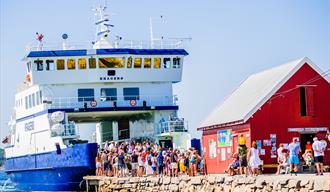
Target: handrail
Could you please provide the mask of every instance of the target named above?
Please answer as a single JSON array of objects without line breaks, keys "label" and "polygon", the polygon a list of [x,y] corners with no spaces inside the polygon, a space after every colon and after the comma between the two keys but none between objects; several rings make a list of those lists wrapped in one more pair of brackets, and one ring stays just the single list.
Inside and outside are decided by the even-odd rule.
[{"label": "handrail", "polygon": [[163,121],[159,123],[158,124],[156,131],[157,134],[167,133],[174,132],[186,132],[188,131],[187,122],[182,119],[177,119],[173,120]]},{"label": "handrail", "polygon": [[46,104],[46,108],[50,109],[63,108],[83,108],[112,107],[116,106],[117,107],[123,107],[146,106],[176,106],[178,101],[177,96],[171,96],[143,95],[138,96],[134,95],[125,95],[124,97],[114,96],[92,97],[88,96],[80,97],[43,97],[43,103]]},{"label": "handrail", "polygon": [[[186,47],[186,42],[191,39],[183,38],[179,38],[171,40],[157,39],[158,40],[149,41],[141,40],[143,41],[135,40],[119,40],[111,42],[110,42],[113,46],[113,48],[121,48],[142,49],[182,49]],[[51,43],[43,42],[42,50],[41,48],[40,50],[40,45],[34,45],[30,44],[26,46],[26,50],[29,51],[37,51],[58,50],[63,50],[63,44],[61,43]],[[93,45],[92,41],[84,42],[68,42],[65,48],[67,48],[64,50],[92,49],[93,49]]]}]

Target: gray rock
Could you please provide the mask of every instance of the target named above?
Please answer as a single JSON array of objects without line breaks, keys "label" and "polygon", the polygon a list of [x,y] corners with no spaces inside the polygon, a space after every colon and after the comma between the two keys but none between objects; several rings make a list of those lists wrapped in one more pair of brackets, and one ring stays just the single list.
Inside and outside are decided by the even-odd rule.
[{"label": "gray rock", "polygon": [[289,189],[289,192],[295,192],[295,190],[293,189]]},{"label": "gray rock", "polygon": [[174,184],[170,184],[169,186],[169,190],[173,192],[175,192],[179,190],[179,189],[178,185]]},{"label": "gray rock", "polygon": [[323,180],[319,180],[317,178],[314,182],[314,191],[322,191],[323,189]]},{"label": "gray rock", "polygon": [[325,180],[323,186],[323,190],[326,191],[330,191],[330,180]]},{"label": "gray rock", "polygon": [[305,179],[302,179],[300,183],[300,186],[303,187],[305,187],[308,183],[309,185],[309,180]]},{"label": "gray rock", "polygon": [[288,185],[288,187],[289,189],[298,187],[299,183],[298,180],[289,180]]},{"label": "gray rock", "polygon": [[231,189],[231,187],[227,185],[225,185],[224,188],[224,192],[232,192]]},{"label": "gray rock", "polygon": [[314,181],[312,180],[311,179],[306,187],[310,190],[313,189],[314,185]]},{"label": "gray rock", "polygon": [[119,184],[123,184],[127,182],[128,182],[128,178],[118,178],[117,183]]},{"label": "gray rock", "polygon": [[290,190],[287,188],[283,188],[282,187],[281,192],[288,192]]},{"label": "gray rock", "polygon": [[263,188],[263,185],[266,185],[266,182],[264,178],[258,178],[256,181],[256,187],[259,188]]},{"label": "gray rock", "polygon": [[167,185],[171,183],[171,177],[165,177],[162,179],[162,183],[165,185]]},{"label": "gray rock", "polygon": [[281,179],[280,178],[279,183],[282,185],[286,185],[288,183],[289,179],[285,178]]},{"label": "gray rock", "polygon": [[180,180],[178,177],[172,177],[171,179],[171,183],[174,184],[179,184]]},{"label": "gray rock", "polygon": [[195,185],[200,185],[201,183],[201,178],[197,177],[193,177],[192,179],[191,177],[190,184]]},{"label": "gray rock", "polygon": [[181,176],[180,178],[181,180],[186,182],[190,181],[191,178],[189,176],[185,175],[186,176]]},{"label": "gray rock", "polygon": [[180,181],[179,185],[179,189],[182,189],[186,187],[186,182],[184,181]]},{"label": "gray rock", "polygon": [[216,180],[216,177],[214,176],[209,176],[205,179],[211,184],[214,184]]},{"label": "gray rock", "polygon": [[225,182],[224,180],[225,184],[229,184],[233,182],[234,178],[233,180],[233,177],[232,177],[228,176],[230,177],[225,177]]},{"label": "gray rock", "polygon": [[224,183],[225,179],[225,177],[219,176],[216,177],[216,182],[219,183]]}]

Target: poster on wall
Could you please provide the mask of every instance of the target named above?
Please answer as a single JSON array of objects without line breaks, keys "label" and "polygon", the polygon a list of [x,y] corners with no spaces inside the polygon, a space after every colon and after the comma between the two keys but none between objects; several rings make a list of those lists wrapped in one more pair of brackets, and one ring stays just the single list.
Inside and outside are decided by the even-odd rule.
[{"label": "poster on wall", "polygon": [[257,149],[261,149],[262,145],[261,140],[256,140]]},{"label": "poster on wall", "polygon": [[227,148],[228,161],[229,159],[230,161],[231,155],[231,148]]},{"label": "poster on wall", "polygon": [[263,140],[263,145],[266,146],[271,146],[271,141],[269,140]]},{"label": "poster on wall", "polygon": [[270,134],[271,149],[271,158],[276,158],[277,157],[276,150],[276,134]]},{"label": "poster on wall", "polygon": [[209,154],[210,158],[215,158],[216,156],[216,151],[217,153],[216,148],[216,144],[215,140],[211,139],[209,141]]},{"label": "poster on wall", "polygon": [[260,149],[260,155],[265,155],[265,149]]},{"label": "poster on wall", "polygon": [[220,130],[217,132],[218,146],[219,147],[223,147],[232,146],[232,130],[230,129],[226,129],[228,130]]},{"label": "poster on wall", "polygon": [[221,148],[221,161],[225,161],[226,159],[226,148]]}]

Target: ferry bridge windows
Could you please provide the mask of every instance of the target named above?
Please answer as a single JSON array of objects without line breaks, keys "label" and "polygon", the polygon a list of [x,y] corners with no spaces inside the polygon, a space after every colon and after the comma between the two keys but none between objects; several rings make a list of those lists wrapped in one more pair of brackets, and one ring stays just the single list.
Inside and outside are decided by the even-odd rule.
[{"label": "ferry bridge windows", "polygon": [[78,61],[78,68],[81,69],[86,69],[86,59],[84,58],[79,58]]},{"label": "ferry bridge windows", "polygon": [[28,98],[28,108],[31,108],[32,106],[32,95],[29,95]]},{"label": "ferry bridge windows", "polygon": [[28,96],[25,96],[25,109],[28,109]]},{"label": "ferry bridge windows", "polygon": [[65,61],[64,59],[58,59],[56,60],[57,70],[64,70],[65,69],[64,65]]},{"label": "ferry bridge windows", "polygon": [[94,89],[78,89],[78,100],[79,102],[86,101],[93,101],[94,99]]},{"label": "ferry bridge windows", "polygon": [[164,68],[170,68],[171,62],[171,58],[164,58],[163,60],[163,64]]},{"label": "ferry bridge windows", "polygon": [[43,69],[43,60],[38,60],[40,59],[34,61],[35,69],[35,70],[40,71],[44,70]]},{"label": "ferry bridge windows", "polygon": [[117,100],[117,89],[115,88],[101,88],[101,100],[104,101],[113,101]]},{"label": "ferry bridge windows", "polygon": [[140,58],[134,58],[134,68],[141,68],[142,59]]},{"label": "ferry bridge windows", "polygon": [[74,70],[75,68],[75,59],[71,58],[73,59],[68,59],[67,62],[67,69],[70,70]]},{"label": "ferry bridge windows", "polygon": [[144,68],[151,68],[151,58],[144,58]]},{"label": "ferry bridge windows", "polygon": [[124,100],[139,100],[139,88],[134,87],[132,88],[123,88]]},{"label": "ferry bridge windows", "polygon": [[128,57],[127,60],[127,68],[132,68],[132,57]]},{"label": "ferry bridge windows", "polygon": [[91,69],[95,69],[96,67],[96,59],[92,57],[88,59],[89,67]]},{"label": "ferry bridge windows", "polygon": [[108,58],[99,58],[99,68],[124,68],[124,62],[125,58],[123,57],[124,58],[114,57],[110,57]]},{"label": "ferry bridge windows", "polygon": [[33,108],[36,104],[35,99],[35,94],[33,93],[31,98],[32,102],[32,106]]},{"label": "ferry bridge windows", "polygon": [[55,67],[54,60],[46,60],[46,70],[49,70],[47,71],[52,70],[50,71],[55,70]]},{"label": "ferry bridge windows", "polygon": [[30,72],[31,70],[31,62],[28,62],[27,65],[27,71]]},{"label": "ferry bridge windows", "polygon": [[180,68],[181,66],[181,58],[177,57],[175,58],[173,58],[173,68]]},{"label": "ferry bridge windows", "polygon": [[155,69],[159,69],[161,66],[161,58],[154,58],[154,67]]}]

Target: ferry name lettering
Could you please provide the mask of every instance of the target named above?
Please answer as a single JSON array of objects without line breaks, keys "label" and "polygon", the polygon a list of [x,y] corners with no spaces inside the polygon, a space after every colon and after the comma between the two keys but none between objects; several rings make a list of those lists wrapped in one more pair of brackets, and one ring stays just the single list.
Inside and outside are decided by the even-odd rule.
[{"label": "ferry name lettering", "polygon": [[34,123],[32,120],[31,122],[25,123],[25,131],[29,131],[34,130]]},{"label": "ferry name lettering", "polygon": [[121,77],[100,77],[100,80],[122,80],[125,78]]}]

